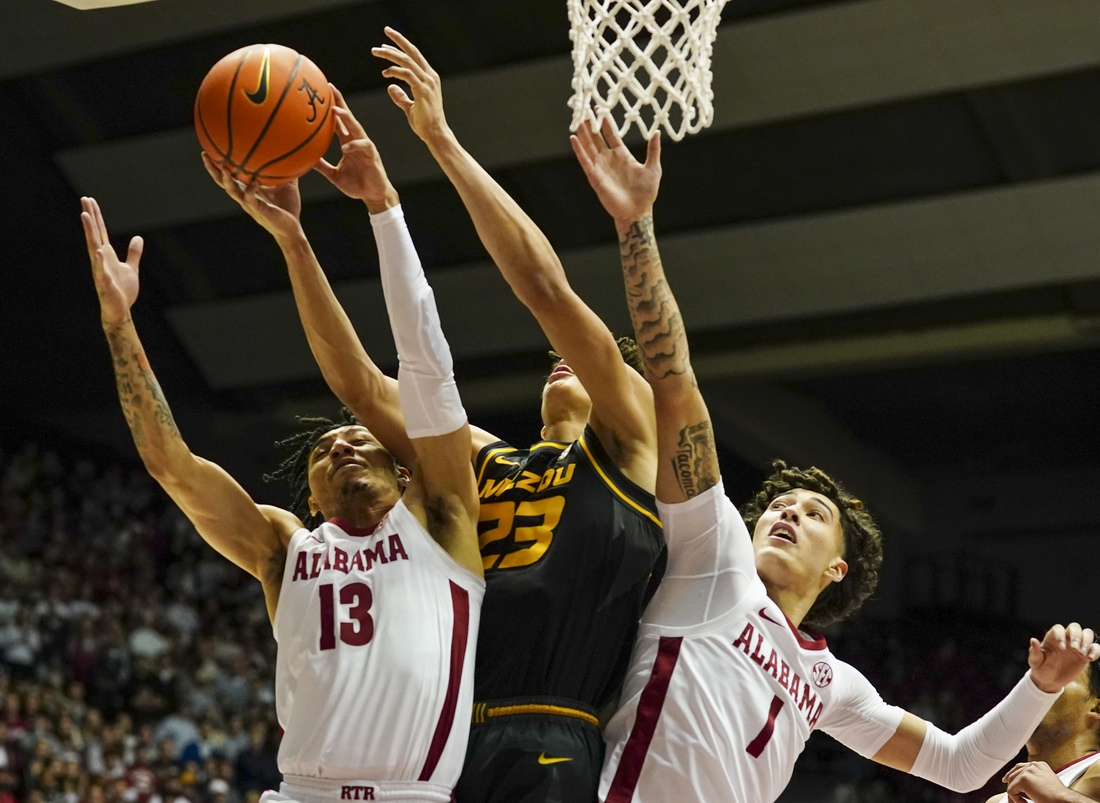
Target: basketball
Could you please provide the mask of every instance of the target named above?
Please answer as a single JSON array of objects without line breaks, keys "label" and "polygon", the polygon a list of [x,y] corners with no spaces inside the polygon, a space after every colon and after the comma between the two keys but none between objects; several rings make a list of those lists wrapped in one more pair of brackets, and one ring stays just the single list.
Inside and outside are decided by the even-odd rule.
[{"label": "basketball", "polygon": [[289,48],[274,44],[260,44],[242,48],[226,56],[214,65],[201,84],[196,98],[194,116],[196,131],[203,149],[217,165],[227,165],[239,181],[270,185],[286,183],[308,172],[324,154],[332,138],[335,118],[329,84],[323,73],[311,60]]}]

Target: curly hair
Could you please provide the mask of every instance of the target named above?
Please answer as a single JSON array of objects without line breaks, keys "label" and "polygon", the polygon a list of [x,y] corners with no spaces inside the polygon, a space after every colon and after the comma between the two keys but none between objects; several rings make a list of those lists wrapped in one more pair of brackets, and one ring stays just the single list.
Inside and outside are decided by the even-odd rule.
[{"label": "curly hair", "polygon": [[[625,363],[643,376],[645,375],[644,364],[640,349],[637,343],[633,338],[627,336],[617,337],[616,342],[621,355]],[[552,350],[548,352],[554,365],[562,361],[561,356]]]},{"label": "curly hair", "polygon": [[761,489],[742,509],[742,515],[751,534],[763,513],[774,498],[797,488],[816,492],[831,500],[840,511],[843,541],[841,555],[848,563],[848,572],[842,580],[831,584],[820,593],[801,624],[813,629],[818,629],[853,616],[875,589],[883,556],[881,531],[861,501],[851,495],[836,481],[815,466],[805,470],[789,466],[782,460],[773,460],[772,465],[773,474],[766,478]]},{"label": "curly hair", "polygon": [[[270,473],[263,476],[264,481],[286,480],[293,495],[288,509],[295,513],[307,528],[314,529],[323,522],[322,514],[312,514],[309,507],[311,492],[309,485],[310,457],[315,446],[324,435],[332,430],[354,425],[364,426],[347,407],[342,407],[340,421],[335,421],[322,417],[296,417],[297,422],[305,427],[298,432],[275,443],[276,447],[290,450],[290,454]],[[400,462],[391,455],[394,462],[395,472],[400,470]]]}]

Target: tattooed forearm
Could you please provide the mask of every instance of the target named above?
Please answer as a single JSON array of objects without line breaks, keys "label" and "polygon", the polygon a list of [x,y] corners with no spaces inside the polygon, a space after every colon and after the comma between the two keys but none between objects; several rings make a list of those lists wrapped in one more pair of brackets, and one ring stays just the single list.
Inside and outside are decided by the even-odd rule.
[{"label": "tattooed forearm", "polygon": [[658,380],[677,375],[687,375],[694,386],[695,380],[689,361],[686,334],[678,308],[663,274],[663,269],[653,233],[651,215],[634,222],[621,236],[620,249],[630,311],[637,339],[648,373]]},{"label": "tattooed forearm", "polygon": [[106,328],[106,333],[112,357],[116,381],[116,387],[123,413],[140,454],[145,458],[154,447],[162,444],[165,438],[179,438],[179,433],[164,395],[138,342],[127,331],[133,324],[128,320],[120,324]]},{"label": "tattooed forearm", "polygon": [[672,467],[680,487],[687,498],[691,498],[711,488],[718,483],[717,468],[718,464],[714,437],[709,420],[681,429],[677,451],[672,456]]}]

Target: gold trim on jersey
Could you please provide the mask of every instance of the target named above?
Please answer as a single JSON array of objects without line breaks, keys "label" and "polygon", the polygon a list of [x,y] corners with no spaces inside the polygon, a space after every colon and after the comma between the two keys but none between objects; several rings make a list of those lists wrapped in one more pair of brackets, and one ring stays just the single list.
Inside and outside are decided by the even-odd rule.
[{"label": "gold trim on jersey", "polygon": [[495,457],[506,453],[520,451],[513,447],[507,446],[505,447],[500,447],[490,450],[486,453],[485,457],[480,466],[477,479],[477,486],[480,487],[486,468],[491,460]]},{"label": "gold trim on jersey", "polygon": [[617,486],[603,470],[587,445],[583,434],[577,441],[587,456],[589,461],[599,476],[614,493],[631,507],[648,518],[659,527],[663,529],[663,525],[656,515],[632,499]]},{"label": "gold trim on jersey", "polygon": [[570,717],[580,719],[598,727],[598,719],[588,712],[563,706],[543,704],[525,704],[491,707],[486,703],[478,703],[473,704],[472,724],[480,724],[486,722],[488,718],[516,715],[554,715]]}]

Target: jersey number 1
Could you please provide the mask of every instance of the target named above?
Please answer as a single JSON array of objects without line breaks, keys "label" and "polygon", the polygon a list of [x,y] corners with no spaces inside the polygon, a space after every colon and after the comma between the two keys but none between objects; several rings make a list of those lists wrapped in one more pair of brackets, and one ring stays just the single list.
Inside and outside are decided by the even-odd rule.
[{"label": "jersey number 1", "polygon": [[[339,591],[339,600],[342,605],[352,605],[347,614],[354,620],[339,623],[339,637],[342,642],[351,646],[361,646],[366,644],[373,638],[374,622],[369,612],[373,601],[371,589],[363,582],[352,582],[341,587]],[[319,588],[320,600],[320,624],[321,628],[320,647],[321,651],[334,649],[336,645],[336,610],[333,584],[321,584]]]},{"label": "jersey number 1", "polygon": [[779,712],[784,705],[784,701],[778,696],[774,696],[771,703],[767,720],[763,728],[749,744],[746,749],[749,754],[754,758],[759,758],[766,746],[773,736],[776,718]]}]

